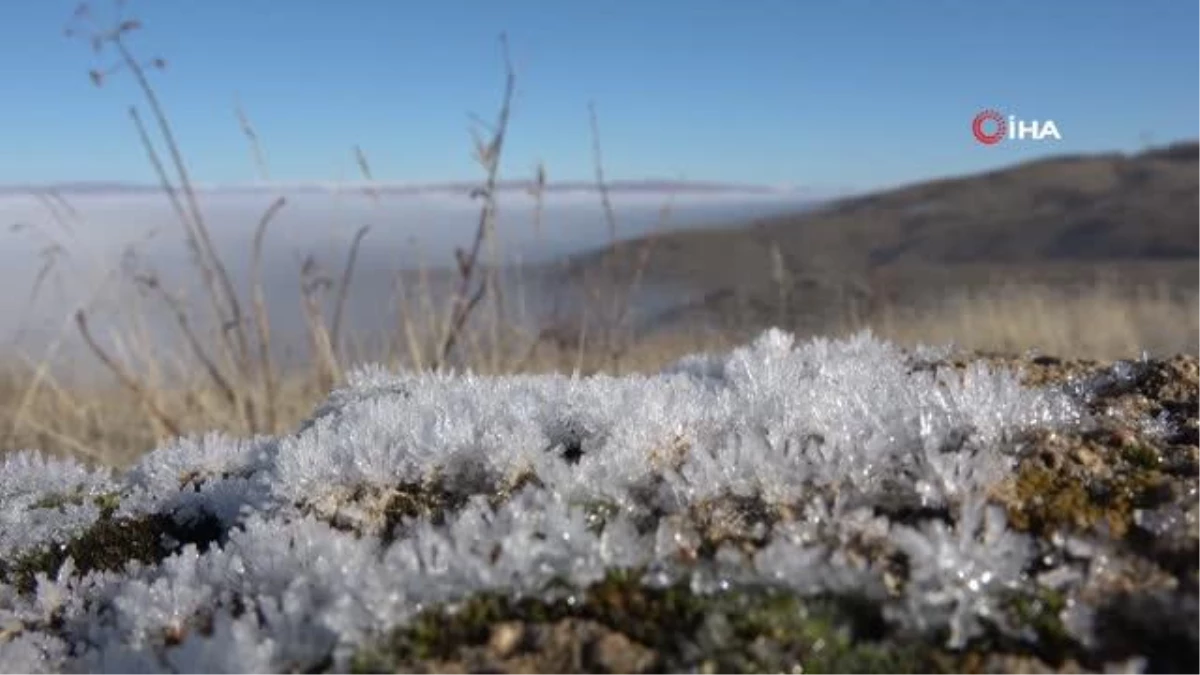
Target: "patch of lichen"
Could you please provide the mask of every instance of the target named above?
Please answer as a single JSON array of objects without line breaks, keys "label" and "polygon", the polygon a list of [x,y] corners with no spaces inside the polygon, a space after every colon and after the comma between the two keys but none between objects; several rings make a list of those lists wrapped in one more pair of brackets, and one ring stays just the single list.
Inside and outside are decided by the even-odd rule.
[{"label": "patch of lichen", "polygon": [[[698,502],[677,516],[682,523],[693,529],[698,537],[694,547],[681,546],[676,559],[685,562],[694,562],[699,559],[710,560],[722,546],[729,545],[749,555],[768,544],[772,529],[778,521],[796,517],[797,508],[787,505],[771,505],[759,496],[738,496],[727,491],[719,496]],[[623,510],[620,504],[610,500],[590,499],[576,502],[576,506],[584,511],[590,532],[600,534],[608,522]],[[651,532],[659,526],[665,514],[643,509],[632,513],[642,535]]]},{"label": "patch of lichen", "polygon": [[463,507],[469,496],[448,489],[443,479],[438,477],[431,480],[420,482],[403,483],[395,487],[385,507],[386,525],[386,532],[391,532],[393,528],[406,519],[427,518],[433,525],[443,525],[447,517]]},{"label": "patch of lichen", "polygon": [[778,507],[768,504],[760,495],[742,496],[727,492],[716,498],[702,501],[689,508],[690,519],[695,525],[701,537],[701,543],[697,552],[698,557],[710,560],[722,546],[730,545],[747,554],[752,554],[769,542],[772,529],[779,520],[789,517],[791,510],[787,507]]},{"label": "patch of lichen", "polygon": [[[779,590],[749,589],[703,595],[692,592],[686,583],[659,588],[642,585],[640,571],[613,571],[599,582],[574,595],[557,594],[550,598],[517,598],[497,593],[479,593],[452,609],[440,608],[427,610],[377,644],[358,653],[351,666],[357,672],[432,670],[455,664],[468,668],[502,669],[504,658],[513,658],[513,653],[499,653],[491,660],[479,655],[500,626],[543,625],[572,620],[597,623],[621,634],[631,644],[653,655],[639,663],[646,671],[779,672],[803,668],[803,672],[899,672],[959,670],[958,659],[927,643],[909,640],[893,643],[882,641],[882,621],[873,605],[850,598],[807,599]],[[546,654],[546,663],[576,663],[583,670],[604,670],[604,662],[588,662],[585,649],[583,660],[562,660]],[[474,662],[464,661],[467,652],[477,655]]]},{"label": "patch of lichen", "polygon": [[1070,471],[1056,471],[1047,467],[1027,463],[1019,468],[1015,480],[1015,500],[1008,505],[1008,522],[1016,529],[1041,535],[1062,529],[1093,530],[1102,526],[1115,538],[1123,538],[1133,523],[1134,510],[1155,505],[1164,501],[1163,491],[1169,487],[1165,477],[1157,470],[1136,468],[1131,470],[1114,472],[1109,476],[1101,477]]},{"label": "patch of lichen", "polygon": [[385,507],[385,541],[392,541],[398,534],[397,529],[406,521],[417,519],[426,519],[435,526],[443,525],[449,516],[462,509],[472,497],[480,494],[486,497],[492,509],[498,508],[527,486],[542,486],[541,480],[531,471],[522,471],[506,479],[471,490],[456,489],[438,472],[425,481],[401,484],[394,489]]},{"label": "patch of lichen", "polygon": [[527,487],[541,488],[545,485],[532,469],[528,468],[520,471],[496,485],[488,496],[489,504],[495,510]]},{"label": "patch of lichen", "polygon": [[423,479],[390,485],[366,483],[332,487],[298,505],[312,516],[340,530],[381,536],[386,544],[404,536],[404,528],[414,520],[424,520],[436,526],[442,525],[474,497],[483,496],[493,509],[498,508],[527,486],[541,486],[540,480],[533,471],[525,470],[499,480],[453,481],[438,470]]},{"label": "patch of lichen", "polygon": [[1138,469],[1147,470],[1157,469],[1162,464],[1162,459],[1158,450],[1151,445],[1142,443],[1135,442],[1124,446],[1120,450],[1122,459]]},{"label": "patch of lichen", "polygon": [[190,542],[203,549],[221,536],[221,526],[214,516],[205,516],[182,526],[168,515],[154,514],[130,517],[114,517],[116,495],[106,494],[94,498],[101,507],[101,515],[94,524],[76,536],[64,541],[57,541],[17,554],[10,560],[0,560],[0,581],[15,586],[22,594],[35,591],[38,573],[54,578],[68,558],[73,559],[76,573],[82,575],[94,571],[115,571],[123,569],[129,562],[157,563]]}]

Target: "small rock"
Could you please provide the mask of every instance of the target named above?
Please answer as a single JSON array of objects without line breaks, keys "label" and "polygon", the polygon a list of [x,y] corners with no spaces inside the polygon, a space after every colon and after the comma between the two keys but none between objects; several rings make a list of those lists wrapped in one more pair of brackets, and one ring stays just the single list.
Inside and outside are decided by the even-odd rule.
[{"label": "small rock", "polygon": [[655,659],[655,652],[631,640],[623,634],[616,632],[607,632],[591,644],[591,660],[594,665],[607,672],[620,673],[629,673],[644,672],[651,668]]},{"label": "small rock", "polygon": [[1097,472],[1105,467],[1105,463],[1101,457],[1094,451],[1084,446],[1080,446],[1075,448],[1070,452],[1073,460],[1086,469],[1093,472]]},{"label": "small rock", "polygon": [[500,659],[506,659],[515,652],[523,640],[525,633],[523,623],[512,621],[498,624],[492,628],[488,644],[488,648],[493,656]]}]

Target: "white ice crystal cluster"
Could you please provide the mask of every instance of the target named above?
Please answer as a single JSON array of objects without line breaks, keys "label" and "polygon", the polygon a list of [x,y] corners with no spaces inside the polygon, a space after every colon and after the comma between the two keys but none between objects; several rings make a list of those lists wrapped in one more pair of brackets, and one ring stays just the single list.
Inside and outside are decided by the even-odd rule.
[{"label": "white ice crystal cluster", "polygon": [[[1082,410],[1070,394],[1021,387],[1017,374],[974,365],[962,372],[923,366],[938,353],[909,353],[864,333],[844,341],[817,340],[797,345],[789,334],[770,330],[752,344],[725,355],[688,357],[655,376],[604,377],[526,376],[494,377],[359,370],[293,435],[242,440],[213,435],[174,442],[146,456],[130,471],[115,475],[25,452],[7,455],[0,471],[0,560],[8,561],[66,543],[103,519],[125,522],[151,517],[210,534],[204,541],[163,541],[169,555],[113,570],[82,571],[73,558],[29,587],[0,582],[0,671],[272,671],[346,667],[355,651],[426,608],[490,589],[536,594],[553,580],[583,587],[617,568],[647,569],[646,584],[687,575],[700,591],[767,583],[810,594],[854,589],[886,603],[888,620],[915,630],[943,630],[952,647],[963,644],[997,613],[997,598],[1024,578],[1034,549],[984,497],[1014,467],[1015,437],[1025,429],[1081,425]],[[724,546],[704,570],[688,570],[676,555],[700,536],[683,516],[695,505],[730,496],[793,506],[799,516],[774,528],[756,554]],[[463,500],[443,514],[388,520],[362,496],[434,481]],[[884,561],[851,552],[850,541],[866,541],[907,556],[909,573],[897,592],[889,592]],[[906,520],[895,514],[923,510],[948,514],[943,519]],[[601,527],[596,527],[596,504],[612,506]],[[500,485],[515,486],[503,500],[488,499]]]}]

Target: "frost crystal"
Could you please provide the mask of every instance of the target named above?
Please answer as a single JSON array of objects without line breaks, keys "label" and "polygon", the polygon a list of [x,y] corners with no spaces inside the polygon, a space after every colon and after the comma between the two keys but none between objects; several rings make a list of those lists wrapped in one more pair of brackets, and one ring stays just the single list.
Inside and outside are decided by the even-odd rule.
[{"label": "frost crystal", "polygon": [[1027,538],[1006,529],[1003,512],[998,506],[985,507],[981,499],[973,498],[963,505],[963,511],[953,528],[936,520],[919,529],[897,526],[892,533],[893,541],[907,556],[912,571],[906,596],[908,617],[922,629],[938,626],[948,626],[950,630],[949,647],[961,647],[981,630],[980,619],[996,620],[999,613],[997,603],[999,591],[1015,589],[1021,581],[1032,550]]},{"label": "frost crystal", "polygon": [[127,564],[66,562],[29,579],[10,575],[0,580],[0,670],[178,671],[346,669],[354,652],[423,609],[489,590],[533,594],[594,583],[616,568],[645,570],[664,579],[694,574],[693,588],[708,592],[743,584],[774,584],[801,593],[860,593],[882,601],[889,596],[888,556],[904,554],[909,570],[887,616],[920,630],[948,628],[951,646],[961,646],[998,613],[997,597],[1024,576],[1033,553],[984,498],[1012,469],[1009,439],[1026,428],[1075,426],[1083,413],[1067,393],[1022,388],[1014,374],[977,365],[960,374],[922,368],[920,359],[866,333],[841,341],[796,342],[788,333],[771,331],[731,354],[687,357],[654,376],[572,378],[558,375],[498,377],[358,370],[295,433],[276,438],[234,439],[214,434],[167,444],[119,476],[27,453],[9,454],[0,469],[0,552],[6,563],[60,546],[96,527],[138,534],[144,555]]}]

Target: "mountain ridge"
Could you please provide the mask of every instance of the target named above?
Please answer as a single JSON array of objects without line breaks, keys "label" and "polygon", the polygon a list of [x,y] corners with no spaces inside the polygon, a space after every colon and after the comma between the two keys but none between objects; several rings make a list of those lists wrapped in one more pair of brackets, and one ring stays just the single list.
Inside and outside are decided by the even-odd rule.
[{"label": "mountain ridge", "polygon": [[573,256],[566,261],[567,274],[574,279],[630,278],[649,244],[649,263],[639,273],[642,284],[672,288],[690,311],[697,308],[726,320],[757,322],[743,313],[745,306],[776,312],[781,294],[797,304],[792,313],[802,314],[819,305],[829,312],[841,311],[850,298],[869,304],[882,301],[907,304],[943,295],[952,288],[964,289],[1020,280],[1067,288],[1112,276],[1131,286],[1160,284],[1194,291],[1200,246],[1196,215],[1200,212],[1200,142],[1189,140],[1132,154],[1102,153],[1041,158],[990,171],[922,182],[828,201],[808,211],[758,218],[750,222],[696,231],[679,231],[626,241]]}]

